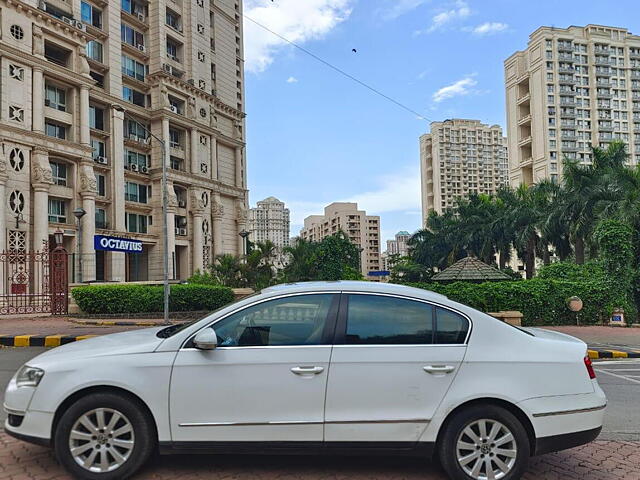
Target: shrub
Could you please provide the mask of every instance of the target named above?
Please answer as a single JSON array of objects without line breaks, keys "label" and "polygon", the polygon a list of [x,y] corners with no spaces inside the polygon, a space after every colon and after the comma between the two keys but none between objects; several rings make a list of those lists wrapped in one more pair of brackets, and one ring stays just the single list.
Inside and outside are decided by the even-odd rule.
[{"label": "shrub", "polygon": [[596,281],[602,281],[605,277],[605,272],[600,263],[596,261],[591,261],[580,265],[572,262],[558,262],[543,266],[539,270],[536,277],[542,279],[569,281],[573,282]]},{"label": "shrub", "polygon": [[[129,314],[162,312],[163,308],[163,286],[153,286],[120,284],[118,285],[92,286],[75,287],[72,291],[72,295],[81,310],[88,314]],[[232,289],[226,287],[206,285],[172,285],[170,295],[170,311],[207,311],[214,310],[234,300],[234,295]]]},{"label": "shrub", "polygon": [[[528,326],[539,325],[568,325],[601,323],[609,318],[614,308],[625,305],[625,299],[613,293],[606,282],[592,281],[575,282],[549,279],[535,278],[530,280],[497,282],[489,282],[477,284],[461,282],[447,284],[429,283],[409,284],[412,286],[429,290],[446,295],[448,298],[484,312],[493,312],[509,310],[515,310],[523,313],[523,324]],[[567,306],[567,299],[572,296],[577,296],[582,299],[584,306],[582,311],[577,313],[570,311]]]}]

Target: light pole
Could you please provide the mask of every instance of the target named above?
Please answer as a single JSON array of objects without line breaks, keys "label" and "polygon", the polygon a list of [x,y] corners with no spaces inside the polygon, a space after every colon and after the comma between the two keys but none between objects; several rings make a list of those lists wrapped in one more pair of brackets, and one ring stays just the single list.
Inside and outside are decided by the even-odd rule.
[{"label": "light pole", "polygon": [[78,227],[77,228],[78,235],[77,242],[78,268],[78,283],[82,283],[83,279],[82,268],[83,268],[82,259],[82,218],[86,215],[86,211],[80,207],[73,210],[73,214],[76,218]]},{"label": "light pole", "polygon": [[[250,234],[250,232],[249,232],[244,229],[240,232],[239,231],[239,235],[243,240],[243,255],[246,257],[248,248],[247,247],[247,239]],[[245,260],[246,262],[246,258],[245,257]]]},{"label": "light pole", "polygon": [[[162,199],[163,221],[163,245],[164,249],[163,256],[163,317],[165,325],[169,323],[169,297],[170,293],[169,278],[169,260],[168,217],[168,194],[167,167],[169,160],[169,152],[165,140],[157,136],[135,119],[129,117],[129,120],[135,122],[138,127],[145,131],[146,134],[159,142],[162,153]],[[126,116],[126,110],[120,105],[111,105],[115,110],[123,112]]]}]

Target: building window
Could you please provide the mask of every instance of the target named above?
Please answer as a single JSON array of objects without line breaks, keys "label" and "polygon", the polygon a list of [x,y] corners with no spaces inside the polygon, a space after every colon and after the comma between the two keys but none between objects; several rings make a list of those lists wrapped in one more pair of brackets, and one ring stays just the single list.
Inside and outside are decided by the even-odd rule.
[{"label": "building window", "polygon": [[183,171],[184,171],[184,162],[182,159],[172,156],[170,158],[170,168],[174,170]]},{"label": "building window", "polygon": [[105,76],[94,71],[90,71],[90,75],[96,82],[96,86],[100,88],[104,89],[105,85]]},{"label": "building window", "polygon": [[130,77],[140,81],[144,81],[148,68],[147,66],[125,55],[122,55],[122,74]]},{"label": "building window", "polygon": [[147,204],[148,198],[148,189],[150,188],[145,185],[135,183],[131,182],[125,182],[125,200],[130,202],[143,203]]},{"label": "building window", "polygon": [[148,229],[148,217],[146,216],[133,213],[126,213],[125,218],[125,225],[128,232],[133,233],[142,233],[146,234]]},{"label": "building window", "polygon": [[86,47],[86,51],[87,57],[98,62],[103,63],[103,47],[101,43],[97,41],[93,40],[88,42]]},{"label": "building window", "polygon": [[146,9],[143,3],[133,0],[121,0],[121,9],[127,13],[140,17],[141,16],[146,16]]},{"label": "building window", "polygon": [[66,133],[66,127],[62,125],[53,122],[49,120],[45,120],[45,134],[48,136],[57,138],[65,140],[67,136]]},{"label": "building window", "polygon": [[106,176],[102,174],[96,174],[95,176],[96,180],[98,195],[98,196],[103,197],[107,196],[106,195]]},{"label": "building window", "polygon": [[81,18],[83,22],[93,26],[99,29],[103,28],[102,27],[102,11],[101,11],[92,5],[83,1],[81,3]]},{"label": "building window", "polygon": [[107,221],[106,210],[101,208],[96,208],[95,213],[95,228],[100,229],[104,229],[108,228]]},{"label": "building window", "polygon": [[170,108],[173,113],[177,113],[183,115],[184,113],[184,101],[182,101],[172,96],[168,96],[169,104],[170,104]]},{"label": "building window", "polygon": [[166,10],[166,24],[177,31],[182,32],[181,24],[180,19],[180,15],[168,8]]},{"label": "building window", "polygon": [[55,86],[50,84],[45,84],[45,106],[61,111],[65,112],[67,108],[66,101],[66,90]]},{"label": "building window", "polygon": [[121,24],[121,41],[137,48],[144,52],[144,47],[145,43],[144,38],[144,34],[136,30],[132,27],[125,24]]},{"label": "building window", "polygon": [[137,121],[133,120],[127,119],[127,128],[125,133],[129,139],[141,142],[145,142],[147,138],[147,132],[151,126],[147,125],[146,127],[141,123]]},{"label": "building window", "polygon": [[123,99],[126,101],[142,107],[146,106],[145,94],[126,86],[123,86]]},{"label": "building window", "polygon": [[64,200],[57,199],[53,198],[49,198],[48,203],[48,219],[50,223],[67,223],[66,210],[66,204]]},{"label": "building window", "polygon": [[67,186],[67,168],[66,164],[55,162],[49,162],[52,170],[52,178],[55,185],[63,186]]},{"label": "building window", "polygon": [[10,164],[14,171],[19,172],[24,168],[25,164],[25,159],[23,151],[18,148],[13,148],[9,154]]},{"label": "building window", "polygon": [[140,153],[135,151],[125,150],[125,163],[130,169],[141,172],[146,173],[148,166],[148,158],[146,154]]},{"label": "building window", "polygon": [[94,106],[90,106],[90,128],[100,130],[104,130],[104,109]]},{"label": "building window", "polygon": [[91,145],[93,149],[93,153],[92,156],[93,160],[96,160],[101,157],[106,157],[106,152],[105,143],[101,141],[95,139],[91,139]]},{"label": "building window", "polygon": [[166,43],[166,48],[167,56],[171,59],[175,61],[180,62],[179,57],[179,44],[175,41],[169,38],[167,38]]},{"label": "building window", "polygon": [[12,25],[10,28],[10,32],[13,37],[17,40],[22,40],[24,37],[24,31],[22,27],[18,25]]},{"label": "building window", "polygon": [[182,149],[181,140],[181,132],[178,130],[171,128],[170,128],[169,132],[170,140],[170,144],[171,148],[175,148]]}]

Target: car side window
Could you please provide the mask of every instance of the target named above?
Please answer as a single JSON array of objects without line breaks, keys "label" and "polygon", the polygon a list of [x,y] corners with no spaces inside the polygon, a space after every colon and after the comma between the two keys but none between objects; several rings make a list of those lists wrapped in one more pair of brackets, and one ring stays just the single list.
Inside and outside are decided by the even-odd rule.
[{"label": "car side window", "polygon": [[371,295],[349,295],[347,314],[347,324],[345,344],[432,344],[433,334],[433,307],[426,303],[394,297]]},{"label": "car side window", "polygon": [[316,345],[321,344],[325,327],[332,302],[335,298],[335,294],[315,294],[294,296],[271,300],[251,306],[229,316],[213,325],[215,331],[218,338],[218,346],[273,346],[296,345]]},{"label": "car side window", "polygon": [[460,315],[449,310],[438,307],[436,309],[436,325],[435,344],[464,344],[469,328],[469,323],[467,319]]}]

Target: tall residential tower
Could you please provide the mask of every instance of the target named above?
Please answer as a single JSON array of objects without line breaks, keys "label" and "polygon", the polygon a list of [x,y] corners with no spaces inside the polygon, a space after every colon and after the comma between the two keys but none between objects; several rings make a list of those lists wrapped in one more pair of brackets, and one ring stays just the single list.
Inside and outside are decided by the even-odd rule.
[{"label": "tall residential tower", "polygon": [[[163,226],[161,175],[163,158],[160,144],[150,133],[163,140],[167,150],[169,205],[169,277],[186,279],[194,270],[206,267],[215,253],[241,253],[242,244],[238,232],[247,228],[242,9],[242,0],[14,0],[3,3],[0,14],[0,66],[2,74],[0,129],[0,249],[40,250],[56,230],[63,230],[67,251],[80,253],[82,280],[115,281],[153,280],[162,278]],[[142,241],[142,252],[128,253],[93,249],[100,235]],[[73,212],[82,207],[84,215],[77,223]]]},{"label": "tall residential tower", "polygon": [[280,249],[289,245],[290,241],[290,211],[285,207],[285,203],[272,196],[257,202],[257,207],[249,209],[249,222],[250,240],[253,242],[263,242],[267,240],[271,241],[274,245]]},{"label": "tall residential tower", "polygon": [[640,160],[640,36],[633,35],[623,28],[594,25],[565,28],[542,27],[531,33],[526,50],[516,52],[505,61],[507,128],[509,143],[509,175],[511,185],[532,184],[543,178],[558,179],[562,169],[562,159],[566,157],[588,164],[591,160],[590,145],[607,147],[611,141],[619,139],[627,143],[631,161],[636,165]]},{"label": "tall residential tower", "polygon": [[445,209],[453,206],[455,199],[473,192],[491,194],[507,183],[507,153],[506,140],[502,134],[502,129],[497,125],[490,126],[482,123],[478,120],[458,119],[450,119],[442,122],[431,122],[431,132],[420,137],[422,203],[423,225],[431,211],[442,213]]}]

